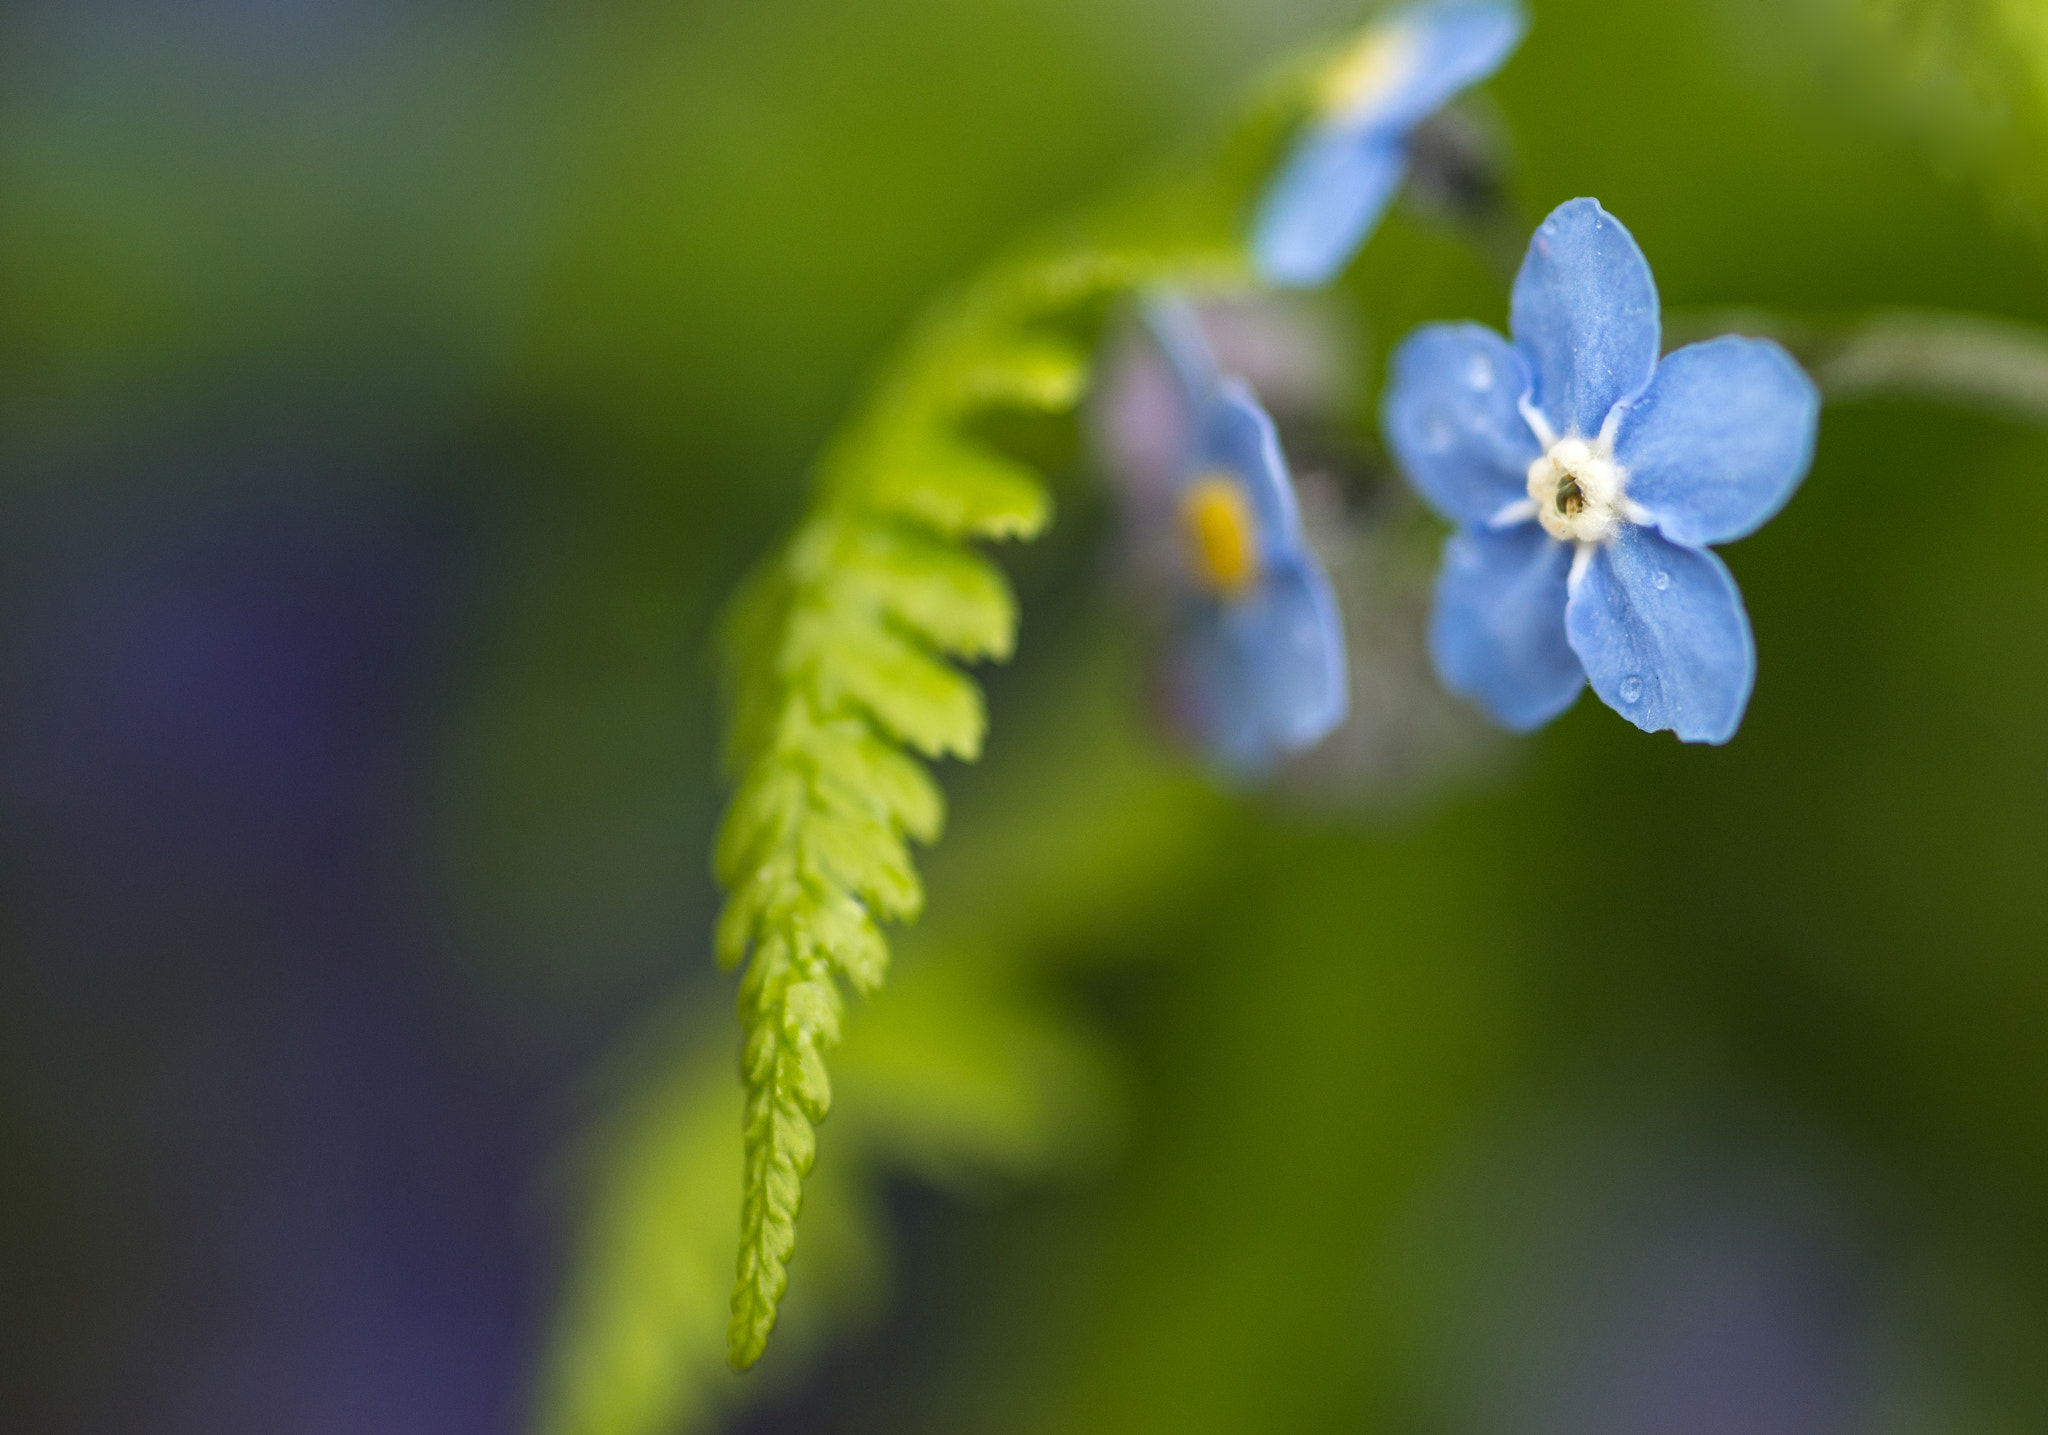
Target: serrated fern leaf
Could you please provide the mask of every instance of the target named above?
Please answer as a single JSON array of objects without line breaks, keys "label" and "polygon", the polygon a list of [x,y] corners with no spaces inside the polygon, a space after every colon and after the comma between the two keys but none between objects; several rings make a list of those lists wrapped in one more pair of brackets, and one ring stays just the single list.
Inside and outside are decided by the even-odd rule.
[{"label": "serrated fern leaf", "polygon": [[738,783],[720,838],[715,867],[728,895],[717,938],[722,961],[747,966],[737,1005],[745,1035],[741,1241],[727,1344],[731,1364],[744,1369],[763,1353],[785,1288],[802,1193],[833,1093],[824,1055],[840,1036],[844,984],[871,994],[885,979],[889,951],[880,924],[914,919],[924,898],[908,845],[937,838],[944,808],[925,761],[979,756],[987,720],[981,690],[958,664],[1010,655],[1018,621],[1009,581],[974,543],[1035,538],[1051,521],[1052,497],[1038,472],[977,436],[1000,410],[1058,414],[1073,408],[1088,386],[1088,356],[1071,335],[1092,305],[1129,290],[1168,281],[1197,287],[1243,280],[1243,215],[1280,136],[1316,80],[1314,65],[1296,65],[1264,95],[1217,153],[1182,179],[1154,185],[1086,230],[998,265],[927,316],[868,401],[820,460],[815,505],[787,545],[751,583],[729,630],[735,680],[731,757]]},{"label": "serrated fern leaf", "polygon": [[[586,1150],[577,1194],[583,1206],[565,1294],[541,1374],[531,1429],[538,1435],[677,1435],[713,1429],[748,1393],[725,1363],[722,1307],[731,1269],[731,1233],[739,1203],[740,1153],[731,1136],[743,1102],[719,1043],[702,1033],[661,1031],[662,1059],[636,1071],[627,1099],[612,1108]],[[805,1262],[814,1330],[879,1284],[877,1241],[859,1194],[858,1173],[848,1169],[843,1182],[825,1182],[812,1191]]]},{"label": "serrated fern leaf", "polygon": [[1009,657],[1018,619],[1008,579],[970,540],[1032,538],[1049,522],[1051,498],[1037,473],[970,436],[968,424],[998,408],[1058,412],[1074,405],[1085,390],[1085,356],[1040,324],[1093,298],[1174,269],[1220,262],[1207,248],[1159,259],[1084,251],[1010,265],[927,324],[892,377],[823,466],[818,506],[775,563],[768,617],[744,641],[734,743],[741,780],[722,830],[716,869],[729,894],[718,941],[723,960],[749,966],[738,1003],[746,1038],[742,1072],[747,1094],[740,1253],[729,1335],[730,1360],[744,1368],[762,1353],[785,1288],[803,1185],[832,1093],[823,1053],[839,1038],[842,981],[866,993],[882,984],[888,952],[877,923],[914,919],[924,899],[907,843],[937,838],[944,804],[921,759],[978,757],[987,720],[980,690],[956,662]]},{"label": "serrated fern leaf", "polygon": [[[777,1338],[799,1355],[881,1292],[883,1233],[873,1218],[872,1176],[885,1169],[960,1188],[1090,1170],[1122,1135],[1123,1089],[1112,1053],[1054,997],[1066,962],[1143,958],[1145,951],[1120,939],[1133,912],[1171,902],[1225,858],[1216,820],[1228,809],[1215,790],[1166,760],[1131,728],[1107,669],[1124,661],[1120,643],[1087,644],[1044,690],[1032,693],[1033,719],[1008,748],[946,873],[946,920],[923,925],[884,1000],[863,1011],[833,1056],[838,1091],[830,1158],[806,1183],[803,1239]],[[690,1435],[720,1427],[733,1410],[771,1389],[728,1369],[725,1307],[740,1200],[742,1151],[732,1136],[744,1104],[720,1035],[662,1020],[637,1045],[622,1099],[611,1103],[576,1167],[577,1232],[534,1406],[533,1435]],[[832,728],[812,740],[850,743],[843,760],[867,764],[884,790],[912,775],[895,800],[914,820],[935,820],[936,798],[920,768],[886,744],[860,742],[849,728]]]},{"label": "serrated fern leaf", "polygon": [[[999,951],[975,948],[922,953],[872,1022],[844,1047],[847,1128],[835,1166],[812,1182],[806,1201],[803,1306],[791,1314],[804,1344],[880,1291],[882,1238],[867,1192],[881,1165],[957,1186],[1044,1175],[1091,1162],[1116,1133],[1122,1088],[1103,1046]],[[727,1368],[721,1304],[730,1270],[731,1233],[739,1201],[740,1151],[730,1137],[743,1102],[715,1040],[671,1029],[660,1032],[661,1059],[634,1072],[628,1098],[614,1107],[585,1152],[578,1195],[584,1206],[565,1296],[537,1390],[535,1435],[683,1435],[713,1429],[758,1390]]]}]

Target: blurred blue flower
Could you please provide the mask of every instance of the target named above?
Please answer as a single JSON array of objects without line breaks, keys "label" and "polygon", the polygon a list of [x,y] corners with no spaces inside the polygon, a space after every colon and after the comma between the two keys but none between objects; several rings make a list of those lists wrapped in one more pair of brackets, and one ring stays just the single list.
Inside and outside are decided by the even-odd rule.
[{"label": "blurred blue flower", "polygon": [[1220,374],[1195,314],[1184,302],[1161,297],[1147,307],[1147,325],[1168,361],[1180,399],[1162,512],[1175,529],[1176,645],[1173,685],[1177,713],[1219,766],[1252,774],[1324,737],[1343,720],[1349,704],[1342,624],[1327,578],[1304,540],[1293,484],[1271,419],[1242,381]]},{"label": "blurred blue flower", "polygon": [[1738,728],[1754,679],[1755,654],[1747,616],[1731,574],[1705,546],[1744,537],[1777,512],[1803,478],[1812,457],[1820,399],[1810,379],[1777,344],[1730,335],[1683,348],[1659,362],[1660,318],[1654,279],[1631,234],[1593,199],[1565,203],[1537,229],[1512,292],[1512,345],[1482,325],[1434,324],[1410,336],[1396,352],[1382,417],[1386,439],[1419,495],[1459,527],[1447,544],[1432,624],[1431,651],[1443,680],[1513,730],[1534,729],[1567,709],[1588,679],[1602,700],[1647,732],[1670,728],[1684,741],[1726,742]]},{"label": "blurred blue flower", "polygon": [[1371,233],[1408,171],[1410,132],[1459,93],[1495,73],[1519,45],[1527,20],[1515,0],[1447,0],[1402,11],[1371,27],[1326,71],[1317,115],[1263,199],[1253,230],[1253,259],[1261,277],[1275,285],[1313,287],[1334,278]]}]

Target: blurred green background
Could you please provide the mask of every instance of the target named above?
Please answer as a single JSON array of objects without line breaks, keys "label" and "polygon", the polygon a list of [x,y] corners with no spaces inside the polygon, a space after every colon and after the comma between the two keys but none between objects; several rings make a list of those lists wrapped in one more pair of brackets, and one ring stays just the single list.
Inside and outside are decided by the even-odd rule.
[{"label": "blurred green background", "polygon": [[[0,1427],[27,1432],[784,1431],[2011,1432],[2048,1424],[2048,437],[2017,425],[1903,402],[1830,407],[1811,478],[1782,518],[1729,552],[1759,638],[1757,697],[1725,750],[1644,736],[1589,699],[1542,735],[1299,796],[1215,792],[1153,733],[1100,480],[1075,464],[1052,536],[1011,559],[1026,613],[1018,661],[989,677],[994,734],[983,766],[944,772],[956,814],[892,988],[853,1014],[779,1344],[748,1378],[718,1370],[738,1142],[731,983],[709,959],[718,726],[710,645],[722,598],[800,512],[809,461],[920,307],[1019,231],[1100,196],[1208,131],[1265,64],[1362,16],[1335,0],[872,0],[481,5],[460,0],[20,0],[0,23],[0,1160]],[[1903,303],[2048,321],[2041,172],[2048,8],[2032,3],[1537,0],[1531,39],[1475,107],[1510,140],[1522,220],[1589,193],[1632,227],[1671,306],[1835,313]],[[1430,535],[1366,478],[1379,354],[1423,319],[1505,320],[1504,282],[1427,214],[1397,211],[1331,303],[1363,354],[1332,478],[1359,531]]]}]

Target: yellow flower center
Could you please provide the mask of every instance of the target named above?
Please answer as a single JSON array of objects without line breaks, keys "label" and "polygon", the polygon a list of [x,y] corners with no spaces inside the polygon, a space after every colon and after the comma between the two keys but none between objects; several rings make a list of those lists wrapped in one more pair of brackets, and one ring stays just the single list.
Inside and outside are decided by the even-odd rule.
[{"label": "yellow flower center", "polygon": [[1339,55],[1325,71],[1318,88],[1318,109],[1325,119],[1341,119],[1369,111],[1406,80],[1416,58],[1417,45],[1412,31],[1403,24],[1374,26]]},{"label": "yellow flower center", "polygon": [[1240,484],[1226,474],[1211,472],[1190,482],[1180,501],[1180,518],[1197,581],[1223,598],[1241,595],[1258,578],[1259,562],[1256,539],[1256,521]]}]

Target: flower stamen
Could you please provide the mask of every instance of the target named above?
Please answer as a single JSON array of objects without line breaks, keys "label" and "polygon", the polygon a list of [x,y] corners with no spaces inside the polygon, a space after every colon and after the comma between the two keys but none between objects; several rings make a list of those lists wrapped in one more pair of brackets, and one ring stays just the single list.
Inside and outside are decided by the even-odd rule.
[{"label": "flower stamen", "polygon": [[1200,585],[1220,597],[1236,598],[1251,588],[1259,576],[1261,564],[1256,538],[1257,524],[1241,485],[1224,473],[1205,473],[1189,483],[1180,500],[1180,518],[1191,568]]},{"label": "flower stamen", "polygon": [[1595,545],[1609,539],[1633,507],[1624,496],[1626,471],[1614,462],[1610,440],[1569,437],[1554,441],[1528,469],[1527,492],[1535,507],[1534,515],[1547,532],[1560,541]]}]

